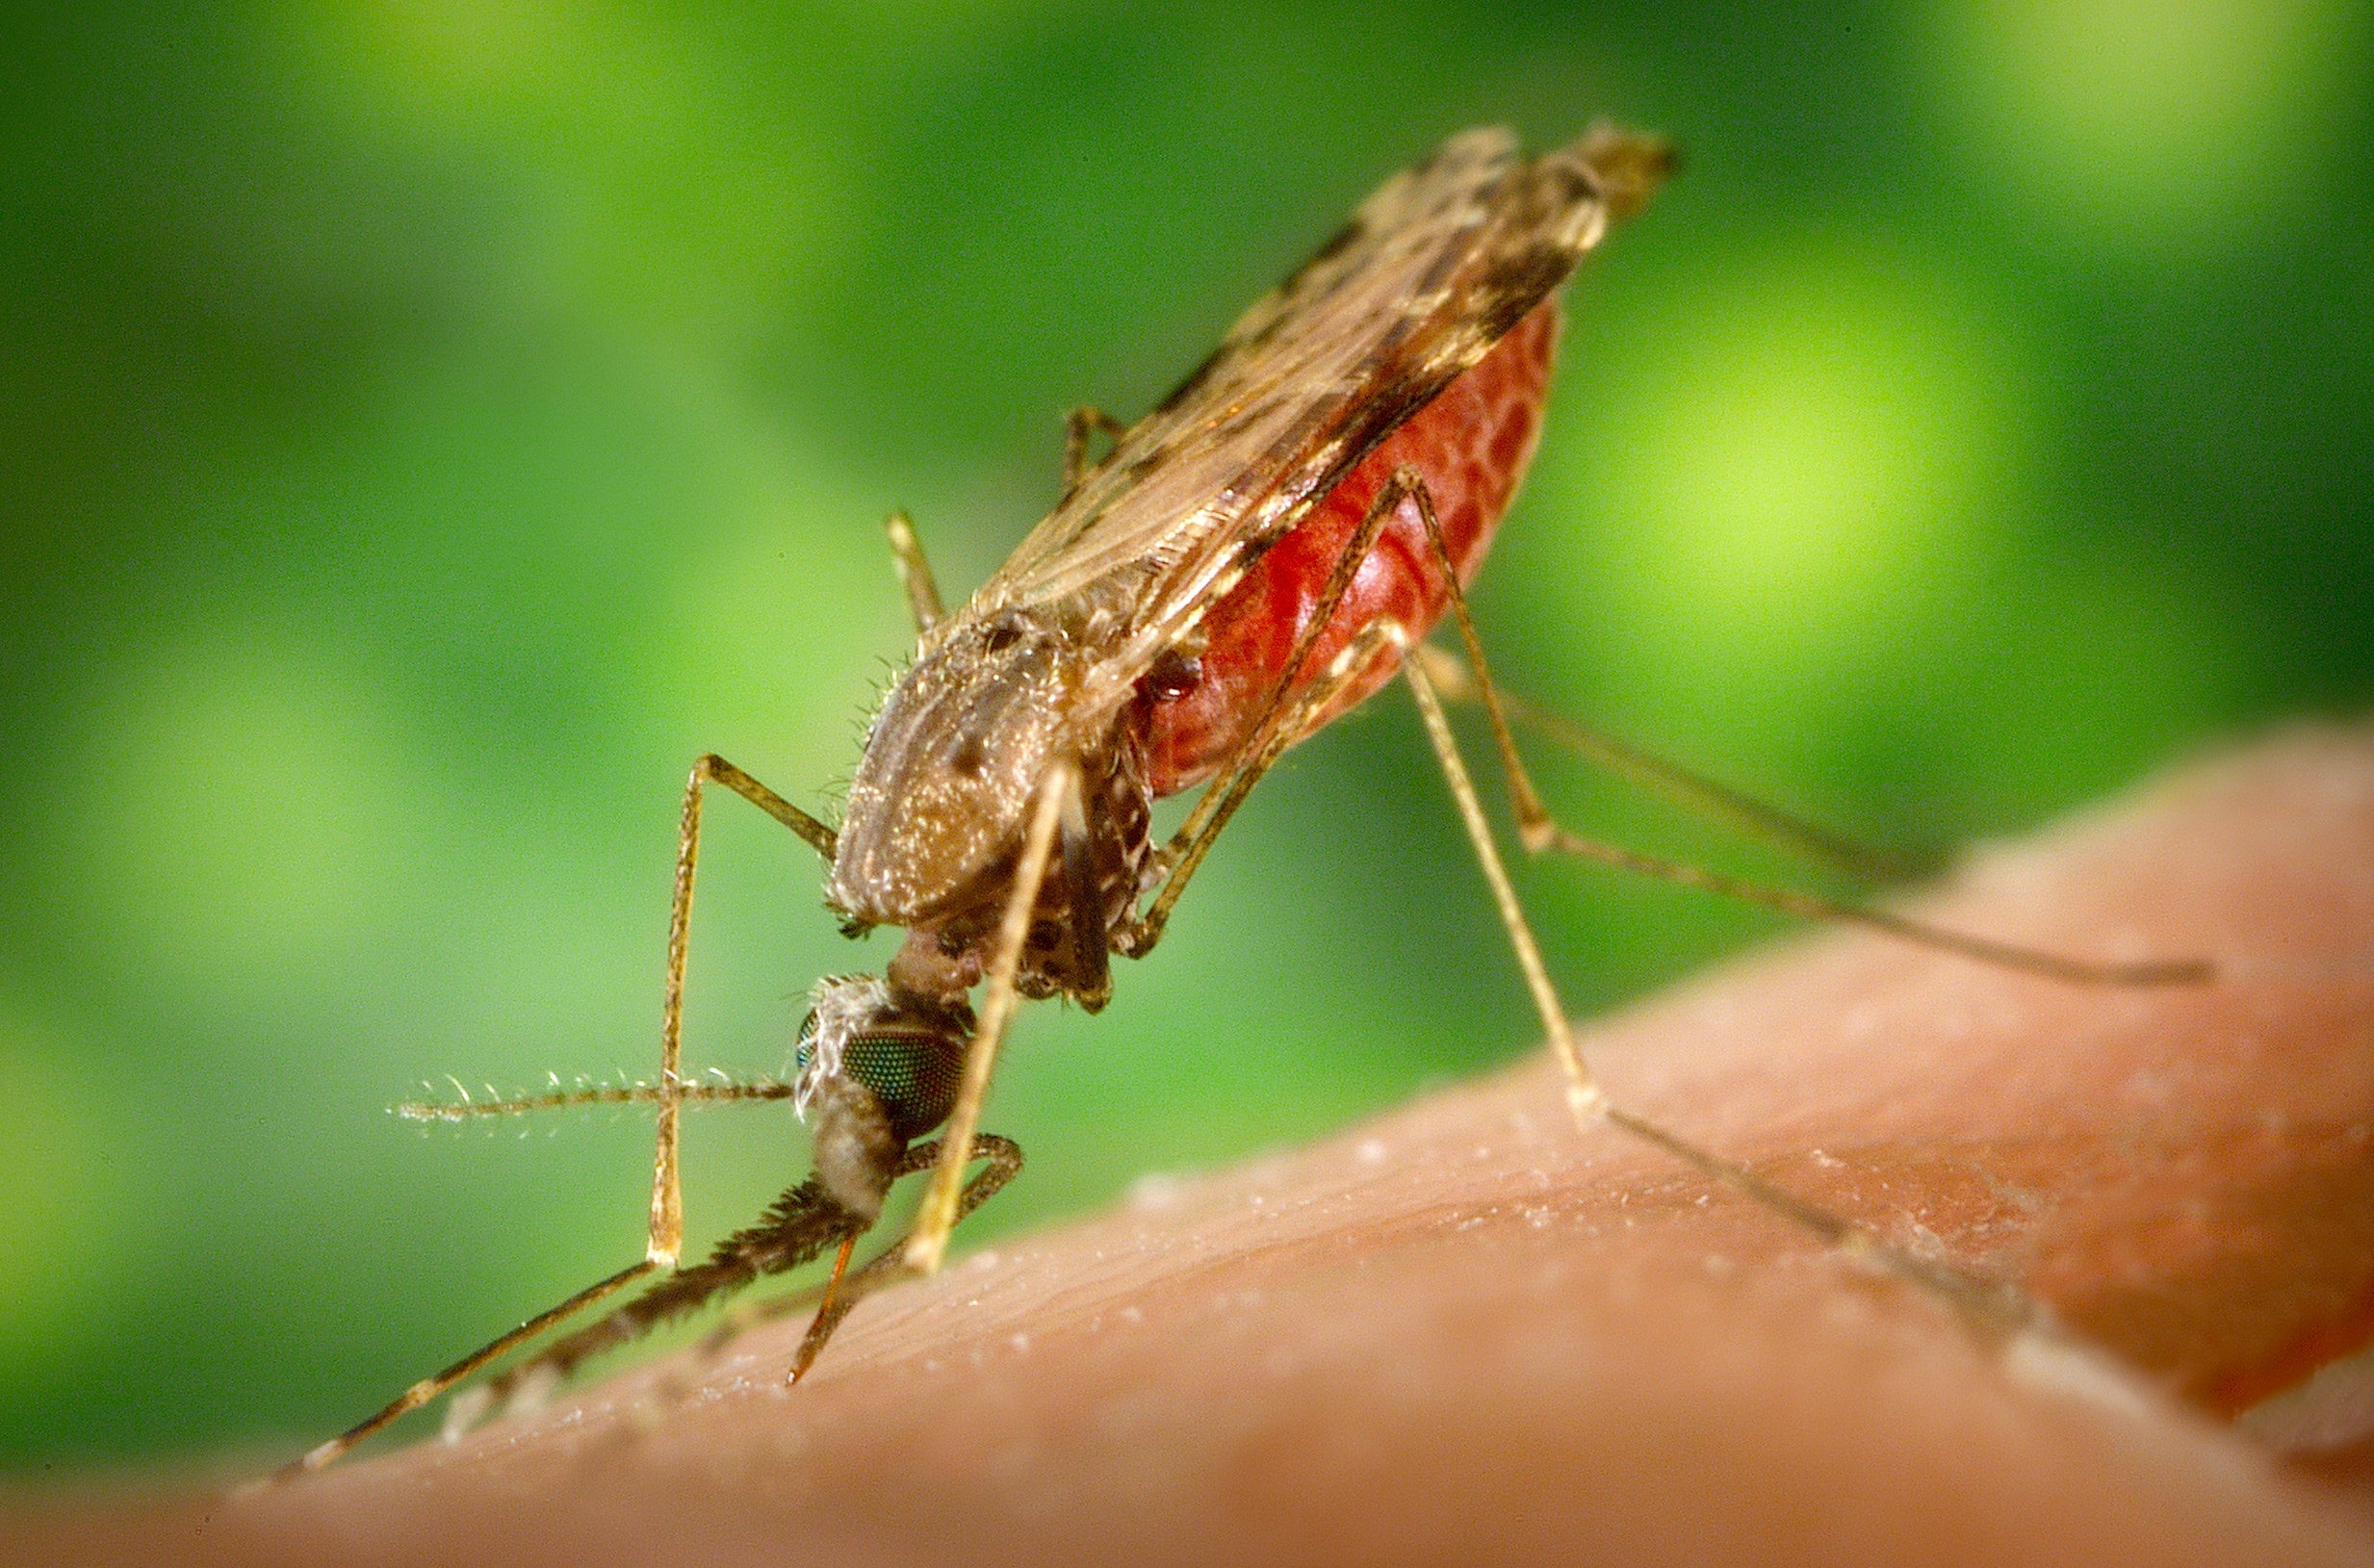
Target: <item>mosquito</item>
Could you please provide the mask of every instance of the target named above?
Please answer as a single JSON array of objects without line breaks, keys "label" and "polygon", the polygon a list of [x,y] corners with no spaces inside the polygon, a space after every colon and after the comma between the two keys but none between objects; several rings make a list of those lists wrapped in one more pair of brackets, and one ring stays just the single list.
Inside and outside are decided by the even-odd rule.
[{"label": "mosquito", "polygon": [[[655,1084],[407,1110],[447,1119],[611,1100],[658,1108],[646,1255],[428,1378],[281,1473],[316,1470],[574,1315],[656,1273],[645,1293],[454,1402],[453,1430],[497,1397],[520,1399],[651,1327],[834,1250],[825,1285],[761,1308],[817,1307],[790,1370],[796,1382],[850,1311],[872,1290],[939,1269],[952,1227],[1019,1171],[1020,1150],[977,1127],[999,1047],[1020,1000],[1066,997],[1093,1014],[1110,997],[1113,957],[1147,957],[1233,812],[1281,755],[1401,675],[1410,689],[1583,1129],[1611,1122],[1817,1234],[2000,1327],[2031,1311],[2013,1288],[1902,1250],[1607,1100],[1586,1067],[1444,711],[1446,699],[1475,703],[1489,725],[1524,849],[1591,859],[1813,918],[1854,922],[1929,946],[2077,984],[2166,985],[2208,980],[2206,963],[2094,963],[1932,927],[1881,910],[1730,879],[1577,835],[1550,814],[1519,757],[1510,719],[1541,720],[1495,685],[1464,595],[1536,444],[1561,320],[1557,295],[1583,256],[1644,206],[1673,167],[1662,140],[1601,123],[1568,146],[1527,160],[1502,129],[1469,130],[1376,191],[1308,262],[1244,314],[1210,356],[1133,426],[1085,407],[1068,419],[1062,501],[958,611],[947,613],[911,524],[893,513],[887,530],[919,644],[873,719],[836,830],[714,754],[695,762],[684,794],[665,967],[660,1071]],[[823,896],[851,937],[881,925],[906,933],[882,975],[828,976],[813,987],[791,1082],[695,1083],[681,1071],[682,1005],[704,793],[724,785],[791,830],[828,863]],[[687,1103],[787,1098],[813,1126],[813,1172],[700,1264],[683,1269],[678,1126]],[[1658,790],[1814,857],[1883,879],[1901,869],[1712,782],[1587,731],[1548,722],[1551,733]],[[850,1260],[897,1179],[929,1170],[930,1181],[909,1234],[853,1272]],[[1204,792],[1167,842],[1152,839],[1151,802],[1200,785]],[[1462,655],[1422,645],[1447,613]]]}]

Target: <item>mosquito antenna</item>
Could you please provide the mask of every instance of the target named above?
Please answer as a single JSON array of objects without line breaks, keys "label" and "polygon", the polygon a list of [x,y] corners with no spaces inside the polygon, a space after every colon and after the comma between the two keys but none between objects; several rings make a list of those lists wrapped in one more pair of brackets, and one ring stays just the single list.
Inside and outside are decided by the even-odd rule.
[{"label": "mosquito antenna", "polygon": [[504,1098],[474,1098],[457,1082],[458,1101],[411,1100],[391,1107],[393,1114],[411,1121],[457,1123],[490,1118],[532,1115],[538,1112],[598,1105],[664,1104],[670,1100],[686,1105],[761,1102],[793,1098],[794,1085],[770,1076],[736,1081],[719,1073],[719,1083],[681,1082],[671,1092],[648,1082],[589,1085]]}]

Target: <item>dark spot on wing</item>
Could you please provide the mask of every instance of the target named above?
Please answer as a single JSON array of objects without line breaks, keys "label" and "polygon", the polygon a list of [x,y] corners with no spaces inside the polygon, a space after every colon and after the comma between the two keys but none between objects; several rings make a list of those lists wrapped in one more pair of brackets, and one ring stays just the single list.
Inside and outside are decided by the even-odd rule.
[{"label": "dark spot on wing", "polygon": [[1232,440],[1244,430],[1263,420],[1275,398],[1269,403],[1248,399],[1232,408],[1211,426],[1211,438],[1220,441]]},{"label": "dark spot on wing", "polygon": [[1280,309],[1271,314],[1254,332],[1232,340],[1230,347],[1239,353],[1250,354],[1265,347],[1275,340],[1282,330],[1291,327],[1301,328],[1305,322],[1306,317]]},{"label": "dark spot on wing", "polygon": [[1358,409],[1352,426],[1357,437],[1347,445],[1347,460],[1341,464],[1337,474],[1346,473],[1441,391],[1445,379],[1439,372],[1424,365],[1408,368],[1377,385]]},{"label": "dark spot on wing", "polygon": [[1367,231],[1366,220],[1356,213],[1328,240],[1280,286],[1279,294],[1291,294],[1312,270],[1340,255],[1359,240]]},{"label": "dark spot on wing", "polygon": [[1235,346],[1225,340],[1209,353],[1156,407],[1155,413],[1169,413],[1198,392],[1219,364],[1231,352]]},{"label": "dark spot on wing", "polygon": [[1556,209],[1563,209],[1602,197],[1598,180],[1587,167],[1582,165],[1545,160],[1534,166],[1534,173],[1545,182],[1555,182],[1556,190],[1547,193],[1546,202],[1538,193],[1535,197],[1535,205]]},{"label": "dark spot on wing", "polygon": [[1561,245],[1526,245],[1496,259],[1475,285],[1477,327],[1487,344],[1496,342],[1563,282],[1576,266],[1577,255]]},{"label": "dark spot on wing", "polygon": [[1127,482],[1133,486],[1169,462],[1176,450],[1175,444],[1164,444],[1152,448],[1131,462],[1126,471]]},{"label": "dark spot on wing", "polygon": [[[1528,163],[1504,132],[1475,131],[1445,141],[1423,166],[1381,186],[1282,286],[1251,306],[1227,335],[1121,445],[1124,452],[1035,545],[1027,562],[1001,575],[1008,595],[1080,593],[1088,571],[1136,573],[1148,614],[1178,615],[1193,607],[1174,594],[1230,583],[1349,472],[1560,287],[1608,219],[1637,209],[1670,162],[1663,144],[1611,130]],[[1211,498],[1199,505],[1181,493],[1187,487]],[[1167,682],[1140,683],[1141,698]]]},{"label": "dark spot on wing", "polygon": [[[1282,326],[1301,323],[1296,312],[1274,310],[1256,332],[1245,336],[1229,335],[1156,405],[1156,413],[1172,412],[1200,389],[1224,360],[1257,349],[1273,339]],[[1366,219],[1355,213],[1267,298],[1274,302],[1293,296],[1314,270],[1342,255],[1369,232]],[[1308,303],[1317,304],[1341,286],[1344,279],[1339,276]]]}]

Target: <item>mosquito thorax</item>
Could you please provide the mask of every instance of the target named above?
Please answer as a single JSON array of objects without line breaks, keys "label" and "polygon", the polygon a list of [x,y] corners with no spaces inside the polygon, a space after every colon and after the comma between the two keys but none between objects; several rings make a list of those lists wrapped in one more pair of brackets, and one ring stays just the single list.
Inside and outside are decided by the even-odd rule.
[{"label": "mosquito thorax", "polygon": [[1078,810],[1067,812],[1061,847],[1031,921],[1017,987],[1028,998],[1065,995],[1094,1012],[1111,992],[1106,958],[1113,933],[1128,920],[1147,861],[1150,798],[1144,781],[1142,722],[1129,681],[1111,678],[1111,625],[1023,606],[961,612],[927,637],[924,653],[894,685],[876,717],[849,789],[825,897],[856,928],[894,924],[909,934],[886,977],[892,990],[909,999],[956,1000],[984,974],[1036,791],[1058,760],[1073,763],[1079,778]]},{"label": "mosquito thorax", "polygon": [[834,907],[863,924],[913,927],[995,898],[1021,836],[1034,788],[1057,755],[1096,744],[1102,725],[1076,710],[1075,698],[1099,653],[1026,610],[1009,609],[974,621],[963,614],[895,683],[873,722],[848,793],[826,897]]}]

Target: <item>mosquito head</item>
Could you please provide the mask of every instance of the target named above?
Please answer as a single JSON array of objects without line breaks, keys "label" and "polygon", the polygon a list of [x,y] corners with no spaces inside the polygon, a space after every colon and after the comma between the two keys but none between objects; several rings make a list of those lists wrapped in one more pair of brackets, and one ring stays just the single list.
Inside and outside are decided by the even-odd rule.
[{"label": "mosquito head", "polygon": [[813,1007],[799,1034],[794,1106],[803,1117],[814,1113],[813,1157],[817,1174],[841,1207],[869,1222],[877,1215],[909,1142],[946,1119],[956,1098],[975,1016],[961,1000],[941,1005],[906,996],[876,976],[825,978],[812,991]]},{"label": "mosquito head", "polygon": [[850,786],[826,897],[843,915],[870,924],[913,927],[995,897],[998,874],[1019,846],[1034,788],[1059,752],[1076,747],[1079,732],[1096,718],[1076,712],[1076,696],[1098,653],[1025,610],[1012,609],[971,620],[961,614],[937,645],[899,679],[874,721]]},{"label": "mosquito head", "polygon": [[803,1115],[832,1080],[843,1080],[864,1090],[881,1107],[889,1131],[902,1142],[916,1138],[943,1121],[954,1104],[966,1049],[976,1023],[971,1009],[961,1002],[939,1006],[897,994],[883,979],[863,975],[826,978],[812,990],[812,1008],[800,1030],[796,1057],[795,1106]]}]

